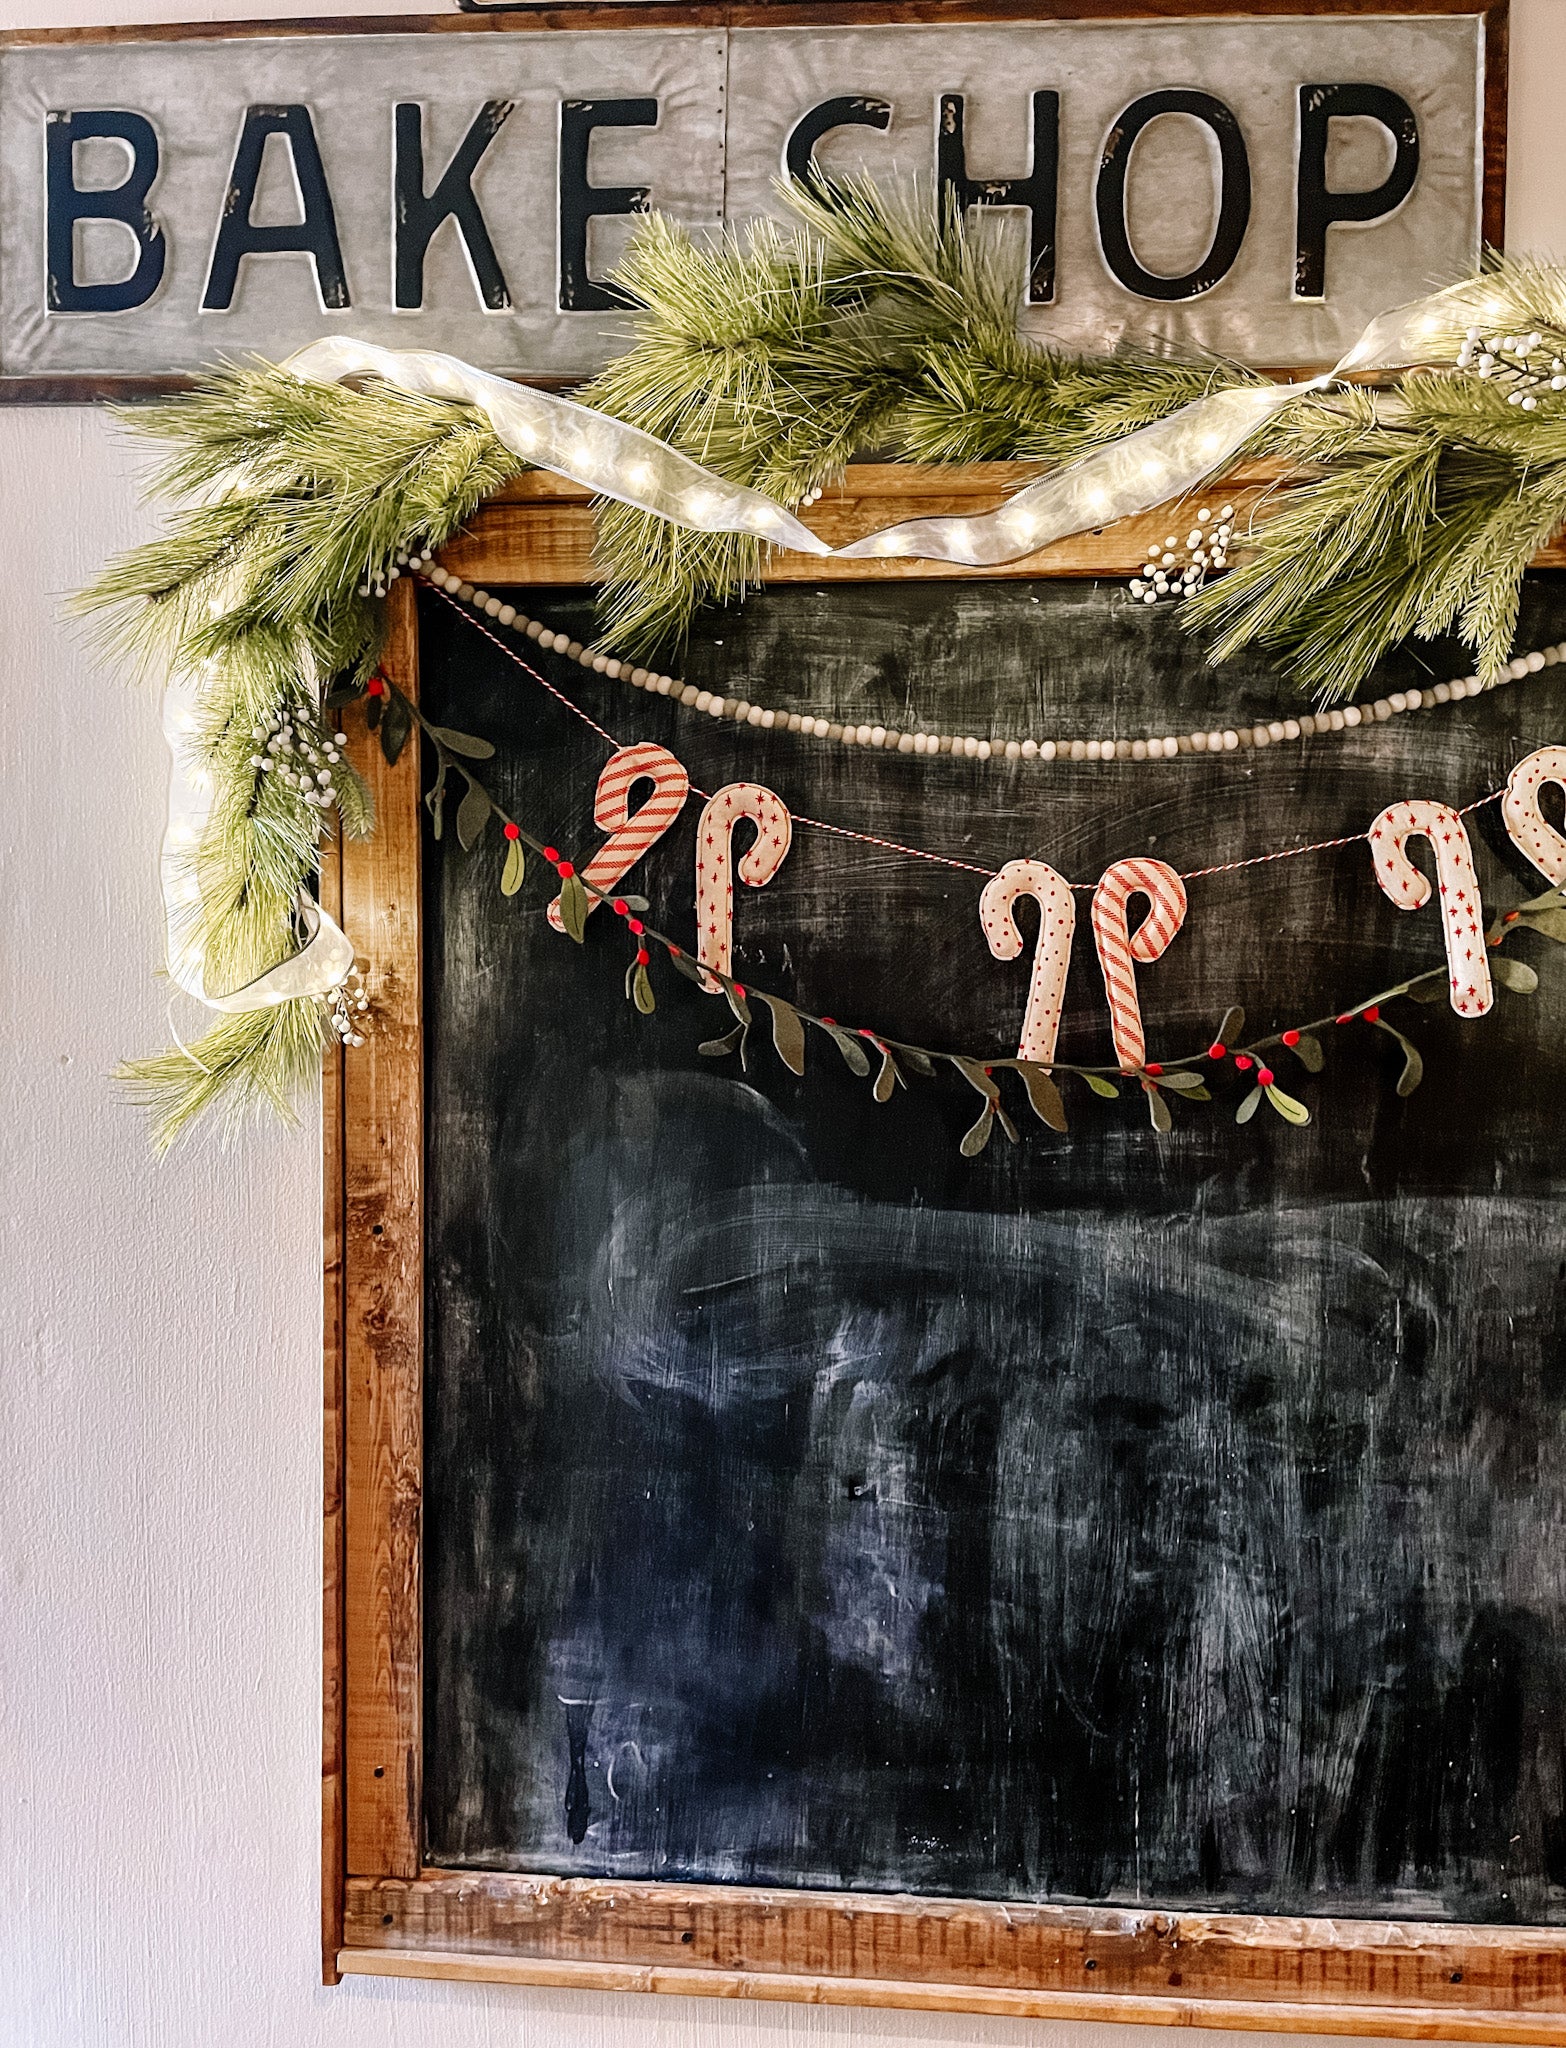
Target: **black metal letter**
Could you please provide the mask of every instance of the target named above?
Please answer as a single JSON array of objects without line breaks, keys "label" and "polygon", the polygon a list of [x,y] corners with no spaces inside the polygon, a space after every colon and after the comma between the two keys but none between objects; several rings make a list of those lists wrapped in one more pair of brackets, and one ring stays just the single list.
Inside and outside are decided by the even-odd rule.
[{"label": "black metal letter", "polygon": [[[1112,126],[1103,151],[1096,191],[1096,207],[1101,248],[1110,272],[1129,290],[1149,299],[1172,301],[1195,298],[1215,287],[1235,264],[1248,225],[1251,206],[1251,182],[1246,144],[1234,115],[1223,102],[1204,92],[1186,89],[1165,89],[1142,96],[1129,105]],[[1217,140],[1220,156],[1219,207],[1212,242],[1202,262],[1191,272],[1174,277],[1148,272],[1137,259],[1130,245],[1125,208],[1127,173],[1135,142],[1151,121],[1168,114],[1187,114],[1207,124]]]},{"label": "black metal letter", "polygon": [[[49,312],[122,312],[147,304],[162,280],[167,254],[164,234],[145,203],[159,170],[159,143],[151,123],[140,114],[112,109],[48,113],[46,117],[46,304]],[[128,279],[108,283],[78,283],[75,276],[75,225],[86,219],[116,220],[128,227],[137,248],[137,264]],[[110,189],[79,190],[75,183],[74,150],[76,143],[101,138],[121,141],[131,152],[131,167],[123,183]]]},{"label": "black metal letter", "polygon": [[601,126],[622,127],[656,126],[659,102],[654,97],[601,100],[570,100],[561,102],[559,156],[559,306],[562,311],[599,311],[619,309],[630,302],[618,289],[593,282],[587,271],[588,224],[594,216],[640,214],[649,211],[651,193],[646,187],[593,187],[587,177],[592,131]]},{"label": "black metal letter", "polygon": [[1054,296],[1059,140],[1059,93],[1051,90],[1032,93],[1032,161],[1027,175],[1007,180],[973,179],[967,175],[964,135],[964,97],[959,94],[941,94],[937,124],[936,179],[943,219],[950,194],[962,215],[973,206],[1026,208],[1031,216],[1028,299],[1033,304],[1050,303]]},{"label": "black metal letter", "polygon": [[[351,303],[338,236],[333,205],[309,110],[303,104],[248,106],[224,200],[222,216],[201,309],[222,311],[232,306],[241,260],[250,255],[300,252],[313,258],[320,301],[327,310],[345,310]],[[297,225],[257,225],[250,220],[268,136],[283,135],[289,148],[304,215]]]},{"label": "black metal letter", "polygon": [[[1299,147],[1297,181],[1297,246],[1294,297],[1316,301],[1324,297],[1327,230],[1333,223],[1374,221],[1396,210],[1412,191],[1419,168],[1419,136],[1416,115],[1406,100],[1387,88],[1367,83],[1315,83],[1299,87]],[[1352,116],[1368,117],[1382,124],[1394,142],[1394,162],[1385,180],[1373,190],[1330,192],[1325,181],[1330,120]]]},{"label": "black metal letter", "polygon": [[417,103],[397,103],[394,112],[395,161],[394,178],[394,305],[399,309],[419,309],[424,303],[424,266],[428,243],[447,216],[456,222],[483,305],[490,311],[507,311],[512,301],[471,182],[480,160],[512,110],[513,102],[492,101],[485,103],[432,191],[425,194],[421,106]]},{"label": "black metal letter", "polygon": [[818,171],[814,161],[814,148],[829,132],[842,127],[860,125],[885,132],[889,128],[892,112],[891,103],[872,97],[848,96],[833,98],[812,108],[798,121],[788,137],[784,154],[784,169],[788,178],[830,197],[832,180]]}]

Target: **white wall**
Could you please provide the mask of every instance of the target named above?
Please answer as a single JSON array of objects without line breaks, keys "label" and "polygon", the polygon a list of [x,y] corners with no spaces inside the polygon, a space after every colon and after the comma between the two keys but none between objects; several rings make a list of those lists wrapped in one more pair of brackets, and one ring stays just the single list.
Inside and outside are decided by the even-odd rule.
[{"label": "white wall", "polygon": [[[227,1158],[207,1146],[153,1167],[142,1127],[105,1078],[118,1055],[163,1041],[156,864],[165,767],[152,697],[58,623],[57,599],[149,529],[128,445],[93,411],[0,411],[0,872],[3,1219],[0,1290],[0,2048],[557,2048],[729,2048],[829,2042],[1147,2048],[1148,2035],[1081,2027],[359,1980],[325,1992],[317,1980],[319,1459],[318,1130],[260,1133]],[[1566,255],[1566,211],[1553,143],[1566,67],[1566,0],[1514,0],[1511,246]],[[163,0],[86,8],[2,0],[0,24],[179,18],[202,10]],[[214,12],[288,14],[287,0],[245,0]],[[387,0],[331,0],[337,11],[387,12]]]}]

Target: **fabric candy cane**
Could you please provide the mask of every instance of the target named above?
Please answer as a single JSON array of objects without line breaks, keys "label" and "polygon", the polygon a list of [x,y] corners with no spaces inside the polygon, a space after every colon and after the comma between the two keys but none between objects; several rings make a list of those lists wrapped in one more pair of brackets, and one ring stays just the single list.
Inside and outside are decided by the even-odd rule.
[{"label": "fabric candy cane", "polygon": [[[584,882],[609,894],[676,820],[689,792],[689,778],[682,764],[662,746],[649,742],[619,748],[601,770],[594,801],[594,822],[610,836],[581,871]],[[644,779],[653,783],[652,796],[633,814],[628,808],[631,789]],[[558,894],[548,907],[548,920],[556,931],[564,931]],[[602,899],[589,893],[585,913],[590,916]]]},{"label": "fabric candy cane", "polygon": [[1549,782],[1566,789],[1566,746],[1554,745],[1536,750],[1516,765],[1510,774],[1502,800],[1502,812],[1507,831],[1516,846],[1550,882],[1558,886],[1566,882],[1566,838],[1543,817],[1539,799],[1543,786]]},{"label": "fabric candy cane", "polygon": [[1048,864],[1035,860],[1010,861],[986,883],[980,898],[980,920],[992,955],[1001,960],[1017,959],[1024,945],[1013,907],[1019,897],[1032,895],[1040,906],[1040,923],[1017,1057],[1046,1064],[1053,1060],[1061,1020],[1075,919],[1075,905],[1069,885]]},{"label": "fabric candy cane", "polygon": [[[1137,1072],[1145,1065],[1146,1047],[1133,962],[1149,963],[1160,958],[1181,928],[1188,908],[1185,886],[1179,875],[1163,861],[1127,857],[1106,869],[1092,897],[1091,920],[1110,1012],[1112,1039],[1121,1071]],[[1134,936],[1128,933],[1127,906],[1136,894],[1146,896],[1149,908]]]},{"label": "fabric candy cane", "polygon": [[[696,856],[696,911],[699,965],[726,975],[731,971],[733,900],[732,871],[732,833],[740,819],[749,819],[756,827],[755,840],[738,861],[738,875],[748,886],[760,888],[773,879],[791,847],[792,817],[781,798],[762,785],[735,782],[720,789],[705,804],[698,825]],[[702,982],[709,994],[719,992],[722,984],[707,973]]]},{"label": "fabric candy cane", "polygon": [[1375,819],[1369,834],[1376,877],[1386,895],[1401,909],[1418,909],[1430,900],[1431,884],[1406,855],[1405,842],[1411,836],[1424,836],[1434,855],[1449,972],[1451,1005],[1459,1015],[1475,1017],[1488,1013],[1494,999],[1484,934],[1484,913],[1468,834],[1459,815],[1451,807],[1431,800],[1414,800],[1391,805]]}]

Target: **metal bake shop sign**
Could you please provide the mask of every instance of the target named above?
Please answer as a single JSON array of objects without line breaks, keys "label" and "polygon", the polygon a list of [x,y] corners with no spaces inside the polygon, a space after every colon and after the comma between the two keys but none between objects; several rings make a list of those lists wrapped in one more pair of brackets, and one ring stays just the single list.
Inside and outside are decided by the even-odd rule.
[{"label": "metal bake shop sign", "polygon": [[1274,365],[1330,361],[1375,313],[1473,268],[1481,248],[1483,41],[1476,16],[1318,17],[1079,23],[301,34],[9,43],[0,50],[0,374],[11,378],[164,375],[252,351],[276,359],[324,333],[450,351],[486,368],[537,376],[580,375],[624,344],[626,313],[606,281],[636,216],[655,207],[703,231],[777,212],[780,173],[860,171],[946,187],[1015,239],[1024,330],[1074,346],[1155,333]]}]

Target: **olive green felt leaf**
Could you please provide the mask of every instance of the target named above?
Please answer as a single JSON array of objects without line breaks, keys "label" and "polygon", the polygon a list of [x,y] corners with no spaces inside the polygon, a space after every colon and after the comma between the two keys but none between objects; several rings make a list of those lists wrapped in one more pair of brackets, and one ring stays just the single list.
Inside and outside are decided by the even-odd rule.
[{"label": "olive green felt leaf", "polygon": [[974,1158],[984,1151],[990,1141],[995,1120],[995,1106],[993,1100],[987,1102],[976,1121],[961,1139],[960,1150],[964,1157]]},{"label": "olive green felt leaf", "polygon": [[480,760],[492,758],[495,752],[493,743],[446,726],[434,726],[430,728],[433,736],[451,752],[471,759]]},{"label": "olive green felt leaf", "polygon": [[[379,736],[383,754],[389,764],[395,766],[413,727],[412,715],[400,697],[391,694],[384,701],[384,708],[379,719]],[[379,704],[382,700],[372,700],[372,705]]]},{"label": "olive green felt leaf", "polygon": [[739,1049],[746,1032],[745,1025],[737,1025],[726,1034],[699,1044],[697,1052],[706,1057],[723,1057]]},{"label": "olive green felt leaf", "polygon": [[1191,1102],[1210,1102],[1213,1098],[1210,1090],[1204,1085],[1198,1085],[1197,1087],[1187,1090],[1184,1099]]},{"label": "olive green felt leaf", "polygon": [[1156,1086],[1149,1086],[1146,1091],[1152,1127],[1161,1134],[1167,1134],[1173,1130],[1173,1122],[1172,1115],[1160,1089]]},{"label": "olive green felt leaf", "polygon": [[560,914],[563,930],[578,944],[584,943],[588,901],[585,889],[579,877],[574,873],[562,880],[559,897]]},{"label": "olive green felt leaf", "polygon": [[748,1028],[752,1021],[752,1015],[746,999],[733,985],[724,984],[723,992],[736,1018],[741,1025]]},{"label": "olive green felt leaf", "polygon": [[820,1020],[812,1020],[833,1039],[851,1071],[859,1078],[868,1078],[870,1071],[870,1063],[859,1040],[843,1027]]},{"label": "olive green felt leaf", "polygon": [[1566,909],[1556,909],[1533,912],[1520,912],[1517,921],[1524,928],[1539,933],[1556,942],[1566,943]]},{"label": "olive green felt leaf", "polygon": [[1443,971],[1427,979],[1423,979],[1405,991],[1409,998],[1423,1005],[1430,1005],[1441,1001],[1447,993],[1446,975]]},{"label": "olive green felt leaf", "polygon": [[1118,1099],[1119,1089],[1103,1076],[1089,1073],[1081,1076],[1092,1092],[1107,1099]]},{"label": "olive green felt leaf", "polygon": [[502,895],[509,897],[515,895],[521,889],[525,875],[525,858],[521,840],[510,840],[507,845],[501,880]]},{"label": "olive green felt leaf", "polygon": [[424,799],[432,818],[433,837],[438,841],[442,840],[444,828],[444,807],[446,788],[446,764],[443,759],[439,765],[434,783]]},{"label": "olive green felt leaf", "polygon": [[674,968],[688,980],[699,986],[703,985],[701,972],[695,961],[681,949],[671,949],[668,954],[669,959]]},{"label": "olive green felt leaf", "polygon": [[1258,1084],[1252,1087],[1240,1104],[1236,1112],[1235,1120],[1237,1124],[1245,1124],[1251,1120],[1260,1104],[1263,1091]]},{"label": "olive green felt leaf", "polygon": [[1516,907],[1523,912],[1566,911],[1566,890],[1559,887],[1552,887],[1541,894]]},{"label": "olive green felt leaf", "polygon": [[1314,1075],[1322,1072],[1325,1066],[1325,1052],[1320,1042],[1312,1033],[1302,1033],[1293,1049],[1308,1072]]},{"label": "olive green felt leaf", "polygon": [[1412,1095],[1424,1078],[1424,1061],[1419,1049],[1400,1031],[1382,1018],[1377,1018],[1376,1024],[1401,1047],[1404,1055],[1404,1065],[1396,1086],[1396,1094],[1405,1098]]},{"label": "olive green felt leaf", "polygon": [[642,1015],[652,1015],[656,1007],[654,992],[646,966],[640,963],[635,963],[631,994],[637,1009]]},{"label": "olive green felt leaf", "polygon": [[1183,1069],[1166,1070],[1158,1078],[1158,1086],[1186,1093],[1190,1093],[1201,1088],[1202,1084],[1201,1076],[1197,1072]]},{"label": "olive green felt leaf", "polygon": [[1244,1009],[1239,1006],[1231,1006],[1225,1013],[1218,1030],[1216,1042],[1228,1047],[1238,1042],[1244,1029],[1245,1017]]},{"label": "olive green felt leaf", "polygon": [[1498,953],[1491,961],[1492,977],[1511,992],[1523,995],[1534,993],[1539,985],[1539,977],[1535,969],[1526,963]]},{"label": "olive green felt leaf", "polygon": [[1022,1078],[1034,1113],[1047,1126],[1059,1132],[1065,1132],[1068,1128],[1065,1106],[1058,1087],[1047,1069],[1036,1062],[1019,1059],[1011,1063]]},{"label": "olive green felt leaf", "polygon": [[490,817],[491,805],[488,796],[478,785],[470,783],[459,805],[456,820],[456,827],[459,844],[464,851],[469,850],[482,835]]},{"label": "olive green felt leaf", "polygon": [[1266,1087],[1265,1093],[1271,1105],[1284,1120],[1294,1125],[1306,1125],[1312,1120],[1308,1108],[1275,1084]]},{"label": "olive green felt leaf", "polygon": [[772,1014],[774,1043],[780,1059],[795,1075],[803,1075],[805,1068],[805,1041],[803,1025],[797,1010],[783,999],[758,993]]},{"label": "olive green felt leaf", "polygon": [[922,1050],[916,1047],[899,1045],[898,1050],[902,1062],[914,1073],[924,1078],[932,1078],[935,1071],[934,1061]]},{"label": "olive green felt leaf", "polygon": [[897,1086],[906,1084],[892,1053],[883,1044],[881,1067],[877,1075],[873,1090],[874,1100],[883,1105],[890,1100]]}]

